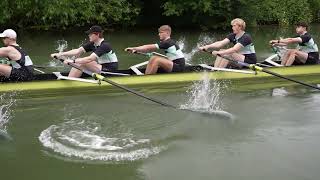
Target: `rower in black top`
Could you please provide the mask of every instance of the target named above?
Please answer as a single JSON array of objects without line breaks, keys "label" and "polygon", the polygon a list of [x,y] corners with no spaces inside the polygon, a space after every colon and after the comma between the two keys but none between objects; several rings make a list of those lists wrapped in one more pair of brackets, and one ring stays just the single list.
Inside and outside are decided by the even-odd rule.
[{"label": "rower in black top", "polygon": [[125,51],[129,51],[133,53],[138,51],[139,52],[146,52],[153,51],[159,49],[160,49],[164,50],[167,57],[168,58],[158,56],[156,55],[151,57],[148,64],[146,69],[145,74],[153,74],[157,73],[158,69],[160,68],[166,72],[176,72],[183,71],[185,66],[185,62],[184,55],[180,48],[175,42],[175,41],[171,39],[171,27],[168,25],[163,25],[158,29],[160,42],[155,44],[141,45],[143,46],[133,47],[129,47],[125,49]]},{"label": "rower in black top", "polygon": [[298,35],[292,38],[288,38],[276,40],[272,40],[271,39],[270,44],[274,46],[286,46],[289,44],[298,44],[296,49],[288,49],[282,60],[281,64],[285,66],[297,65],[308,64],[318,64],[319,62],[319,52],[318,47],[314,40],[311,36],[307,31],[308,30],[308,26],[305,22],[301,22],[296,24],[296,32]]},{"label": "rower in black top", "polygon": [[[101,73],[101,71],[112,71],[118,69],[118,61],[117,57],[115,53],[112,49],[109,43],[106,42],[103,37],[103,29],[99,26],[93,26],[86,32],[89,37],[89,42],[81,46],[80,48],[71,50],[66,52],[56,53],[51,54],[51,57],[56,58],[54,57],[60,58],[63,56],[77,56],[77,57],[86,52],[92,52],[90,55],[82,58],[78,58],[73,60],[68,59],[63,62],[67,65],[69,62],[79,64],[81,68],[87,69],[96,73]],[[75,68],[72,68],[69,74],[69,77],[80,77],[83,72]]]},{"label": "rower in black top", "polygon": [[[218,51],[212,51],[213,56],[214,55],[218,55],[218,54],[237,61],[244,62],[250,64],[255,64],[257,61],[255,49],[252,38],[251,37],[248,33],[244,31],[246,26],[246,25],[245,21],[239,18],[237,18],[231,21],[231,22],[233,33],[229,34],[226,38],[220,41],[215,42],[211,44],[200,47],[198,48],[201,50],[206,50],[206,51],[210,48],[218,49],[223,47],[230,43],[232,43],[234,46],[230,48],[226,49],[221,49]],[[223,68],[227,67],[230,62],[230,61],[223,59],[223,57],[217,56],[216,61],[215,59],[214,67]],[[235,65],[237,64],[232,64]]]},{"label": "rower in black top", "polygon": [[25,51],[16,43],[17,35],[15,31],[11,29],[8,29],[1,33],[0,36],[2,39],[5,46],[5,47],[0,48],[0,57],[5,58],[7,59],[1,63],[3,64],[0,64],[0,73],[1,81],[8,81],[6,80],[15,81],[25,81],[32,80],[33,76],[33,65],[32,61]]}]

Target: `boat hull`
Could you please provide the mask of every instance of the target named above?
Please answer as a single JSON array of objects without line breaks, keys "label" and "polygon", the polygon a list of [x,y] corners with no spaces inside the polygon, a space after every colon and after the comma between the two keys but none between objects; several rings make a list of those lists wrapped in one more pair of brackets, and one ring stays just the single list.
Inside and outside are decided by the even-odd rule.
[{"label": "boat hull", "polygon": [[[212,80],[223,81],[227,82],[228,89],[233,90],[244,91],[277,87],[288,86],[294,84],[293,82],[287,81],[262,72],[257,72],[257,74],[247,74],[231,72],[216,71],[212,72],[195,72],[173,73],[161,74],[142,76],[132,76],[110,77],[108,78],[117,83],[143,92],[148,91],[183,91],[194,82],[203,79],[204,73]],[[10,82],[1,84],[0,93],[16,92],[19,94],[26,94],[29,96],[45,96],[50,97],[50,96],[86,93],[84,94],[103,92],[111,92],[122,93],[122,91],[105,82],[101,82],[101,85],[76,81],[62,80],[34,80],[36,81],[24,82],[15,82],[17,83]],[[302,66],[275,68],[268,68],[269,70],[287,77],[289,77],[309,83],[320,83],[320,65],[311,65],[309,66]]]}]

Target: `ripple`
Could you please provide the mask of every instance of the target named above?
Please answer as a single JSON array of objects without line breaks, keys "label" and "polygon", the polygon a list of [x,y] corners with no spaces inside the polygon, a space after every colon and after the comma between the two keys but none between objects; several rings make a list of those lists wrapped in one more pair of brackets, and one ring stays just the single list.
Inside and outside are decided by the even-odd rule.
[{"label": "ripple", "polygon": [[[53,125],[40,133],[39,140],[46,148],[50,149],[54,152],[64,156],[78,158],[84,160],[113,161],[134,161],[147,158],[153,155],[157,154],[166,149],[164,146],[157,146],[153,145],[150,139],[141,139],[137,138],[131,133],[123,133],[119,132],[112,135],[107,135],[99,132],[99,128],[89,128],[88,124],[81,122],[81,123],[73,121],[74,123],[67,122],[60,125]],[[72,129],[72,126],[67,126],[68,125],[83,124],[82,128],[77,127]]]},{"label": "ripple", "polygon": [[284,97],[289,95],[289,92],[283,87],[281,88],[274,88],[272,91],[272,96],[277,96]]}]

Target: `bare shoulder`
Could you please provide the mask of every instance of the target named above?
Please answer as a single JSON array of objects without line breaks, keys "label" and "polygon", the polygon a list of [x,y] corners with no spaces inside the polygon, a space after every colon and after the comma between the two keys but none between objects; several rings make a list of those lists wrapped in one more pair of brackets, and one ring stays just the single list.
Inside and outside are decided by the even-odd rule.
[{"label": "bare shoulder", "polygon": [[4,47],[0,48],[0,55],[4,57],[8,57],[13,60],[18,59],[22,58],[21,57],[21,55],[18,50],[17,51],[14,47],[10,46],[6,46],[8,47]]},{"label": "bare shoulder", "polygon": [[3,56],[7,56],[10,52],[11,50],[12,52],[11,48],[13,47],[1,47],[0,50],[0,55]]}]

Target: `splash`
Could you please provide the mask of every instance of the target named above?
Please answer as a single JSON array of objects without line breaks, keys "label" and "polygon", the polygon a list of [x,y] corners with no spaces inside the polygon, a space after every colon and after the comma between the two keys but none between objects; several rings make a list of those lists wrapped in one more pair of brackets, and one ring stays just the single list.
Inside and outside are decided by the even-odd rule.
[{"label": "splash", "polygon": [[[201,46],[209,44],[213,42],[214,42],[215,38],[209,36],[205,34],[201,34],[198,39],[198,41],[195,47],[192,47],[191,51],[187,53],[186,46],[187,46],[186,42],[185,37],[181,37],[177,42],[178,46],[181,48],[184,53],[185,58],[187,63],[193,64],[191,63],[192,59],[197,52],[199,52],[199,49],[197,49]],[[202,62],[207,61],[205,60],[197,59]]]},{"label": "splash", "polygon": [[56,49],[59,53],[64,51],[66,48],[67,50],[68,44],[66,40],[59,40],[55,43],[57,44],[57,48]]},{"label": "splash", "polygon": [[[64,51],[64,50],[68,48],[68,42],[65,40],[57,40],[55,46],[56,46],[56,50],[60,53]],[[48,66],[51,67],[55,67],[55,68],[59,67],[61,68],[65,66],[61,66],[61,63],[59,61],[55,60],[50,60]]]},{"label": "splash", "polygon": [[283,87],[281,88],[276,88],[272,89],[272,96],[277,96],[284,97],[289,95],[289,92]]},{"label": "splash", "polygon": [[11,93],[9,94],[2,94],[0,97],[0,136],[2,136],[8,139],[11,139],[8,133],[7,132],[7,125],[10,120],[12,117],[12,107],[15,103],[16,101],[14,97],[17,95],[15,93]]},{"label": "splash", "polygon": [[205,72],[202,77],[200,81],[194,83],[191,87],[187,92],[188,96],[189,96],[188,100],[185,104],[180,106],[181,109],[189,109],[193,111],[202,112],[207,112],[207,113],[220,115],[232,119],[234,118],[233,115],[223,110],[224,107],[221,99],[224,93],[227,86],[227,83],[222,81],[210,81],[209,73]]},{"label": "splash", "polygon": [[14,97],[17,95],[15,93],[11,93],[9,94],[2,94],[0,97],[0,129],[2,129],[6,131],[7,128],[6,124],[8,123],[12,116],[11,115],[11,109],[13,105],[14,105],[16,101]]},{"label": "splash", "polygon": [[82,119],[88,119],[89,118],[85,117],[70,120],[59,125],[53,125],[40,133],[39,139],[43,146],[61,155],[78,160],[103,161],[133,161],[145,158],[160,153],[165,147],[153,146],[150,139],[140,138],[135,137],[129,130],[123,131],[123,128],[116,128],[111,125],[108,127],[103,127],[97,123],[92,123],[92,119],[87,121]]}]

